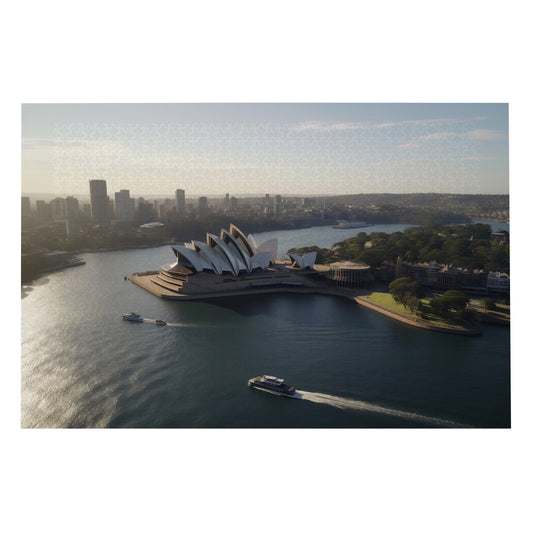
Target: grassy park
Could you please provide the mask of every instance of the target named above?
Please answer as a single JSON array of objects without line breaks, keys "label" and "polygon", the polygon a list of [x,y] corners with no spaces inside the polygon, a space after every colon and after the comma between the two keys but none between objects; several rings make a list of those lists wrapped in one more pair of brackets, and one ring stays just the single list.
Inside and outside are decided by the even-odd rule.
[{"label": "grassy park", "polygon": [[421,299],[420,301],[423,307],[421,312],[411,311],[410,309],[395,301],[393,297],[390,293],[379,292],[375,292],[363,298],[367,300],[383,307],[389,310],[409,318],[420,320],[423,314],[423,320],[438,326],[457,327],[457,325],[442,317],[440,317],[432,313],[429,303],[429,299]]},{"label": "grassy park", "polygon": [[[412,311],[407,307],[395,301],[392,295],[387,292],[374,292],[369,295],[362,297],[370,302],[383,307],[391,311],[407,317],[420,320],[421,318],[426,321],[438,325],[445,325],[449,327],[457,327],[457,325],[445,318],[435,315],[431,310],[429,299],[423,298],[420,301],[422,308],[418,311]],[[484,317],[489,317],[503,321],[509,320],[510,316],[510,307],[498,304],[496,310],[483,310],[479,308],[470,307],[476,314],[481,321]]]}]

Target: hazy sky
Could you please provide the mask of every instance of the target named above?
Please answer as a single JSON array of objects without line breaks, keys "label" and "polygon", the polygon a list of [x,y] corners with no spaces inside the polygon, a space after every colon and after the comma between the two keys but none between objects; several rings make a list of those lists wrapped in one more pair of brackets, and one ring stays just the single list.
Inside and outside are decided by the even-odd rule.
[{"label": "hazy sky", "polygon": [[132,195],[153,194],[171,196],[177,187],[185,189],[187,194],[298,194],[403,193],[422,192],[507,194],[509,190],[508,104],[339,104],[26,104],[22,106],[22,194],[49,193],[59,196],[89,194],[89,179],[107,179],[109,196],[121,189],[129,189]]}]

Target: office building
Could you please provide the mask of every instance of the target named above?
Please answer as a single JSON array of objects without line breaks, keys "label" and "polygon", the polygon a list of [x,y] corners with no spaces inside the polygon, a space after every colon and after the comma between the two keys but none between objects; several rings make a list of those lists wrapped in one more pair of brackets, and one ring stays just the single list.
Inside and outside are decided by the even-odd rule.
[{"label": "office building", "polygon": [[107,194],[107,185],[105,180],[90,180],[90,193],[91,201],[92,223],[95,225],[109,225],[109,200]]},{"label": "office building", "polygon": [[177,213],[178,216],[185,216],[186,212],[185,195],[185,191],[181,189],[177,189],[175,192],[176,201]]},{"label": "office building", "polygon": [[31,211],[30,198],[24,195],[21,199],[21,212],[22,216],[29,216],[31,215]]},{"label": "office building", "polygon": [[52,211],[52,216],[54,220],[64,220],[66,217],[66,202],[64,198],[54,198],[50,203]]},{"label": "office building", "polygon": [[121,190],[115,193],[115,216],[118,222],[132,222],[134,218],[134,211],[132,208],[132,204],[129,190]]},{"label": "office building", "polygon": [[201,218],[206,218],[209,214],[209,209],[208,204],[207,197],[203,196],[199,198],[198,211],[198,217]]}]

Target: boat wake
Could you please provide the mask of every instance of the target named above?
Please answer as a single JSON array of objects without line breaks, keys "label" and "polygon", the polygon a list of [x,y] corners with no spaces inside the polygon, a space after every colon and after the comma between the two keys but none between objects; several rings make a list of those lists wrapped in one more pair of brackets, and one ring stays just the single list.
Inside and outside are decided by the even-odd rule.
[{"label": "boat wake", "polygon": [[307,391],[297,390],[296,393],[300,399],[310,401],[316,403],[326,404],[341,409],[362,411],[398,417],[415,422],[429,424],[433,426],[448,427],[470,427],[450,420],[427,416],[416,413],[389,408],[374,404],[342,397],[331,395]]},{"label": "boat wake", "polygon": [[[198,327],[198,324],[194,324],[174,323],[169,322],[165,324],[166,326],[175,327]],[[143,321],[145,323],[152,324],[156,324],[156,319],[146,318],[144,318]]]}]

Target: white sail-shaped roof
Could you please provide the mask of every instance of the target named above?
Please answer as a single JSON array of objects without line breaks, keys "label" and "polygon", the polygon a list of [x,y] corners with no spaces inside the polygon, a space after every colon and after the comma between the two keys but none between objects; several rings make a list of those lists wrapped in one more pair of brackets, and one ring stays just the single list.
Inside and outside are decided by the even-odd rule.
[{"label": "white sail-shaped roof", "polygon": [[206,271],[212,271],[218,274],[228,272],[237,277],[242,272],[250,272],[257,268],[267,269],[270,263],[276,261],[277,251],[277,239],[271,239],[258,247],[251,236],[247,239],[240,230],[231,223],[229,232],[223,228],[219,237],[211,233],[207,233],[207,243],[196,241],[192,241],[183,245],[174,245],[172,248],[177,258],[176,263],[171,267],[176,267],[180,264],[199,272]]},{"label": "white sail-shaped roof", "polygon": [[240,245],[234,237],[228,232],[222,228],[220,236],[221,238],[228,246],[231,249],[241,258],[245,265],[246,270],[251,271],[252,267],[251,266],[250,258],[246,252],[242,249]]},{"label": "white sail-shaped roof", "polygon": [[260,252],[254,255],[251,259],[252,267],[253,269],[258,268],[266,269],[269,267],[271,255],[272,254],[268,251],[264,252]]},{"label": "white sail-shaped roof", "polygon": [[301,268],[303,268],[303,260],[301,256],[295,253],[288,253],[289,257]]},{"label": "white sail-shaped roof", "polygon": [[230,228],[229,232],[237,241],[241,247],[250,257],[254,255],[254,251],[242,231],[232,224],[230,224]]},{"label": "white sail-shaped roof", "polygon": [[304,268],[307,268],[312,269],[314,266],[316,260],[317,254],[316,250],[308,253],[303,256],[304,266]]},{"label": "white sail-shaped roof", "polygon": [[176,246],[171,246],[178,259],[178,263],[182,262],[187,266],[192,266],[196,271],[200,272],[204,270],[214,270],[213,264],[204,256],[189,248],[185,246],[178,245]]},{"label": "white sail-shaped roof", "polygon": [[303,257],[295,253],[289,253],[289,255],[294,262],[302,269],[313,269],[314,265],[316,259],[317,253],[316,251],[307,253]]},{"label": "white sail-shaped roof", "polygon": [[238,276],[241,269],[240,266],[243,265],[243,268],[245,268],[240,258],[236,257],[235,253],[231,250],[228,247],[220,238],[208,232],[207,237],[207,241],[208,245],[214,248],[218,248],[225,256],[231,265],[233,274],[236,276]]},{"label": "white sail-shaped roof", "polygon": [[193,244],[197,252],[201,252],[211,263],[213,266],[214,271],[218,274],[222,274],[224,272],[233,272],[232,266],[224,255],[215,248],[211,247],[205,243],[196,241],[192,241]]},{"label": "white sail-shaped roof", "polygon": [[278,239],[274,238],[266,241],[257,247],[257,252],[265,252],[267,251],[271,253],[271,260],[273,263],[277,261]]},{"label": "white sail-shaped roof", "polygon": [[247,240],[249,243],[252,249],[254,254],[257,253],[257,249],[258,247],[256,242],[252,234],[249,234],[247,238]]}]

